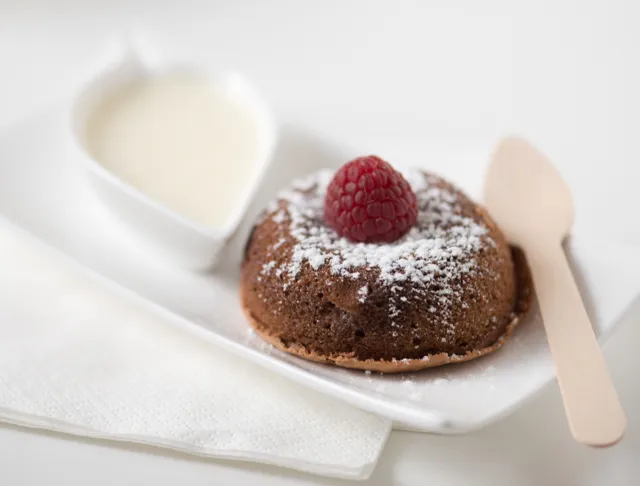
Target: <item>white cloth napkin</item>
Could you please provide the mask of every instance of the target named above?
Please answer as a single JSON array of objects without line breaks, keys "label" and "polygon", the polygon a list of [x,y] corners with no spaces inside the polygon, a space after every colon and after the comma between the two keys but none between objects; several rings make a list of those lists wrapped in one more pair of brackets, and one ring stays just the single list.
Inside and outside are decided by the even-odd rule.
[{"label": "white cloth napkin", "polygon": [[386,441],[391,423],[299,386],[177,330],[139,308],[116,297],[21,232],[0,219],[0,421],[86,436],[149,444],[203,456],[263,462],[325,475],[359,479],[368,478]]}]

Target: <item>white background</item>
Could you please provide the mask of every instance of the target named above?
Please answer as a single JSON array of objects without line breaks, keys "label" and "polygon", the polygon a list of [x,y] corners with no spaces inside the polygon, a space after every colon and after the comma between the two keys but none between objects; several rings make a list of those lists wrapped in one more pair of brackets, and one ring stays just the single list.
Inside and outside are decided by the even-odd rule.
[{"label": "white background", "polygon": [[[0,128],[41,109],[61,95],[66,94],[108,35],[139,26],[169,49],[178,48],[215,65],[235,68],[251,78],[268,98],[282,120],[316,134],[349,144],[361,152],[375,152],[389,159],[401,158],[428,166],[425,156],[438,147],[453,153],[463,147],[489,146],[501,135],[515,131],[532,139],[552,157],[570,182],[582,210],[577,219],[581,228],[640,248],[640,192],[635,185],[640,178],[640,68],[640,4],[634,1],[586,2],[436,2],[256,1],[252,2],[10,1],[0,2]],[[571,443],[556,386],[551,387],[514,415],[484,430],[464,437],[440,437],[394,431],[369,484],[475,484],[633,485],[640,483],[640,359],[638,352],[640,317],[625,323],[604,349],[630,422],[627,437],[615,449],[595,451]],[[4,484],[339,484],[335,481],[263,466],[201,460],[135,446],[122,446],[0,426],[0,481]],[[481,162],[473,172],[482,173]]]}]

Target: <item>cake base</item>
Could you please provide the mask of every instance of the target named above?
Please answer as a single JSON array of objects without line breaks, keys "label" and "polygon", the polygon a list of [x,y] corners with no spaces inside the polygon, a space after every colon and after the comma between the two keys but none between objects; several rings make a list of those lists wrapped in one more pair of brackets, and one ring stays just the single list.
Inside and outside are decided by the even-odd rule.
[{"label": "cake base", "polygon": [[270,333],[251,312],[245,304],[245,290],[244,285],[240,284],[240,299],[243,312],[248,322],[261,339],[281,350],[304,359],[346,368],[374,371],[384,373],[393,373],[417,371],[428,368],[469,361],[494,352],[504,345],[521,319],[529,310],[531,304],[533,289],[530,271],[523,253],[519,249],[513,248],[514,261],[518,293],[511,319],[504,332],[492,345],[465,353],[461,355],[455,354],[441,353],[428,355],[419,359],[374,360],[374,359],[361,360],[354,357],[349,353],[325,355],[308,351],[304,346],[293,343],[286,346],[280,338]]}]

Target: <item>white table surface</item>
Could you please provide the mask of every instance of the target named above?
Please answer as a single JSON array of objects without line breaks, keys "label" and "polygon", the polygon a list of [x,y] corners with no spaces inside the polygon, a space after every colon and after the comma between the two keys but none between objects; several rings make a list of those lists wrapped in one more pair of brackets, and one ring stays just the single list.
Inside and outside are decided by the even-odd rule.
[{"label": "white table surface", "polygon": [[[582,2],[408,2],[248,2],[22,1],[0,0],[0,128],[41,109],[68,90],[109,34],[139,25],[167,45],[189,46],[195,56],[238,69],[254,79],[277,108],[279,116],[308,130],[389,157],[417,157],[435,144],[482,143],[510,132],[521,132],[539,144],[560,165],[583,209],[578,225],[640,249],[640,221],[634,213],[640,206],[640,144],[636,143],[640,127],[640,71],[638,61],[640,4],[632,1]],[[394,431],[374,474],[366,484],[493,485],[636,485],[640,483],[640,364],[640,316],[631,316],[605,346],[605,353],[630,422],[624,441],[612,450],[589,450],[571,442],[555,384],[512,416],[484,430],[462,437],[442,437]],[[143,447],[117,445],[0,425],[0,483],[9,485],[40,484],[282,484],[301,485],[342,483],[266,466],[197,459]]]}]

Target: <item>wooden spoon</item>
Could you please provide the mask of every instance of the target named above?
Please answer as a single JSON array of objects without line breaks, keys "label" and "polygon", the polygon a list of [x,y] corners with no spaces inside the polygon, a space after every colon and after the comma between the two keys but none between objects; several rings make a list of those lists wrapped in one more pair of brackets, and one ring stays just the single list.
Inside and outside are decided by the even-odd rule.
[{"label": "wooden spoon", "polygon": [[524,250],[530,265],[542,316],[571,432],[577,441],[592,446],[611,446],[620,440],[626,428],[626,419],[611,379],[562,247],[562,242],[569,233],[574,217],[574,209],[570,191],[558,172],[546,157],[524,140],[508,137],[498,147],[489,166],[485,181],[485,201],[489,211],[510,241]]}]

